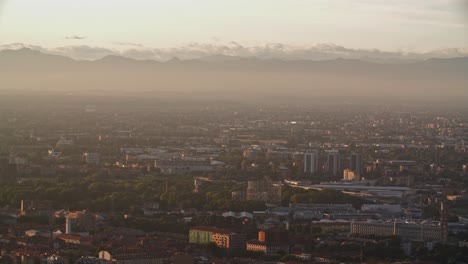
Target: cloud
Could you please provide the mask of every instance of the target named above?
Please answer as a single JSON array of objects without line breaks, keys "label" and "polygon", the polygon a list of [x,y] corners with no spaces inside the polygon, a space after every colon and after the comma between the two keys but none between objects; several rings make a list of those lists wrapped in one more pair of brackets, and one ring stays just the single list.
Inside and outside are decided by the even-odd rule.
[{"label": "cloud", "polygon": [[119,52],[111,49],[98,47],[94,47],[83,45],[74,45],[72,46],[66,46],[48,49],[46,53],[48,53],[70,57],[74,59],[81,60],[94,60],[102,58],[109,55],[119,55]]},{"label": "cloud", "polygon": [[113,42],[113,44],[121,46],[128,46],[139,47],[143,47],[143,45],[139,43],[127,42]]},{"label": "cloud", "polygon": [[327,60],[340,58],[349,59],[358,59],[370,61],[385,62],[408,62],[433,58],[441,58],[464,57],[468,56],[468,47],[460,48],[447,48],[424,52],[386,51],[375,49],[357,49],[347,48],[336,44],[326,43],[304,46],[294,46],[281,43],[271,43],[255,46],[245,46],[236,42],[232,41],[224,44],[200,43],[196,42],[177,47],[169,48],[148,48],[141,45],[121,45],[121,48],[111,48],[95,47],[84,45],[74,45],[51,48],[47,48],[19,43],[0,44],[0,50],[9,49],[29,48],[47,53],[65,56],[80,60],[95,60],[110,55],[122,56],[140,60],[149,60],[166,61],[176,57],[183,60],[192,59],[198,59],[220,55],[247,58],[294,60]]},{"label": "cloud", "polygon": [[65,39],[70,40],[82,40],[86,38],[85,36],[72,35],[70,36],[66,36]]},{"label": "cloud", "polygon": [[138,60],[161,60],[161,59],[153,50],[149,49],[129,49],[120,52],[120,55],[125,57],[132,58]]},{"label": "cloud", "polygon": [[46,53],[50,51],[49,50],[40,46],[35,45],[31,45],[22,43],[8,43],[4,44],[0,44],[0,50],[11,50],[26,49],[30,49],[35,50]]}]

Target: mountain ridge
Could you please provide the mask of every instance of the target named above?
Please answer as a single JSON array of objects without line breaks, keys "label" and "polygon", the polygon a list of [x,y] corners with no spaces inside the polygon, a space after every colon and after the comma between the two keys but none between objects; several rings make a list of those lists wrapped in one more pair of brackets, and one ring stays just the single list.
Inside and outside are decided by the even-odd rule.
[{"label": "mountain ridge", "polygon": [[157,96],[168,92],[175,96],[186,96],[190,97],[205,96],[222,99],[252,100],[256,98],[275,100],[308,100],[312,98],[331,97],[342,97],[347,94],[351,97],[364,98],[370,97],[415,98],[435,98],[440,101],[450,97],[468,101],[468,57],[445,59],[432,59],[411,63],[392,64],[371,62],[355,59],[335,59],[322,61],[304,60],[290,60],[247,58],[217,56],[205,59],[182,60],[176,59],[163,62],[152,60],[138,60],[122,56],[110,55],[94,61],[76,60],[58,55],[52,55],[29,49],[0,51],[0,90],[43,91],[56,91],[77,94],[81,93],[98,94],[152,94]]},{"label": "mountain ridge", "polygon": [[30,55],[38,56],[40,55],[71,60],[79,62],[83,61],[86,62],[96,62],[109,60],[113,59],[117,60],[137,62],[148,62],[167,63],[196,61],[205,62],[218,62],[241,61],[254,61],[269,62],[273,61],[278,62],[361,62],[375,64],[415,64],[425,62],[445,62],[449,61],[464,62],[468,63],[468,56],[462,57],[440,58],[436,57],[408,62],[403,61],[397,62],[395,61],[384,63],[374,61],[370,61],[366,59],[344,58],[338,58],[318,60],[308,59],[291,59],[269,58],[248,57],[236,56],[232,56],[221,54],[215,54],[194,59],[181,59],[177,57],[174,57],[166,61],[160,61],[153,59],[137,59],[121,55],[107,55],[94,60],[80,60],[74,59],[68,56],[49,53],[25,47],[18,49],[8,49],[0,50],[0,56],[7,54],[11,56],[14,55]]}]

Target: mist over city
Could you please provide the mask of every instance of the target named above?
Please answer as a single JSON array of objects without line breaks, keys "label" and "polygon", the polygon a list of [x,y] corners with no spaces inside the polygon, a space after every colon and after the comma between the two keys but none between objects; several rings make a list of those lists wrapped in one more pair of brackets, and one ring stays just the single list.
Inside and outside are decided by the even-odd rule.
[{"label": "mist over city", "polygon": [[346,263],[468,263],[468,2],[464,0],[355,0],[235,0],[150,0],[80,0],[0,0],[0,264],[73,264]]}]

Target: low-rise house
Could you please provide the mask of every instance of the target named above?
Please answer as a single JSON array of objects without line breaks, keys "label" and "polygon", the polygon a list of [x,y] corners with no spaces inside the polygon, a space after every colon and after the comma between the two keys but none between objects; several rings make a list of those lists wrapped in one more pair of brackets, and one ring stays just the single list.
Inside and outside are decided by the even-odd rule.
[{"label": "low-rise house", "polygon": [[122,249],[113,251],[100,251],[97,258],[105,260],[109,263],[128,264],[166,264],[170,263],[169,256],[157,252],[144,250],[137,248],[133,249],[127,248]]},{"label": "low-rise house", "polygon": [[93,241],[93,237],[84,237],[79,235],[71,234],[61,234],[63,235],[58,235],[57,238],[63,241],[67,244],[86,245],[92,245]]}]

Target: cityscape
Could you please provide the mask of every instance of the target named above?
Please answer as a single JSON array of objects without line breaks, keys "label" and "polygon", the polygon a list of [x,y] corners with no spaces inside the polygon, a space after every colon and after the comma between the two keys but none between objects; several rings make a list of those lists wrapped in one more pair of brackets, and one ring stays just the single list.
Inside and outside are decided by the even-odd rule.
[{"label": "cityscape", "polygon": [[110,101],[104,106],[68,102],[66,98],[56,97],[64,103],[51,104],[36,99],[37,104],[28,108],[2,107],[1,207],[2,223],[1,235],[2,261],[18,263],[57,262],[105,263],[109,261],[123,263],[168,263],[176,261],[207,263],[230,260],[236,263],[250,263],[255,259],[266,261],[341,262],[416,260],[439,262],[445,258],[466,256],[468,225],[467,205],[468,155],[465,144],[468,134],[468,121],[465,114],[457,111],[437,112],[410,109],[388,110],[387,105],[371,109],[354,106],[347,109],[310,107],[230,105],[188,105],[184,108],[173,109],[169,106],[151,109],[143,103],[134,106],[132,113],[120,108],[121,100]]},{"label": "cityscape", "polygon": [[468,1],[464,0],[109,0],[0,0],[0,264],[303,264],[307,263],[420,264],[468,264]]}]

